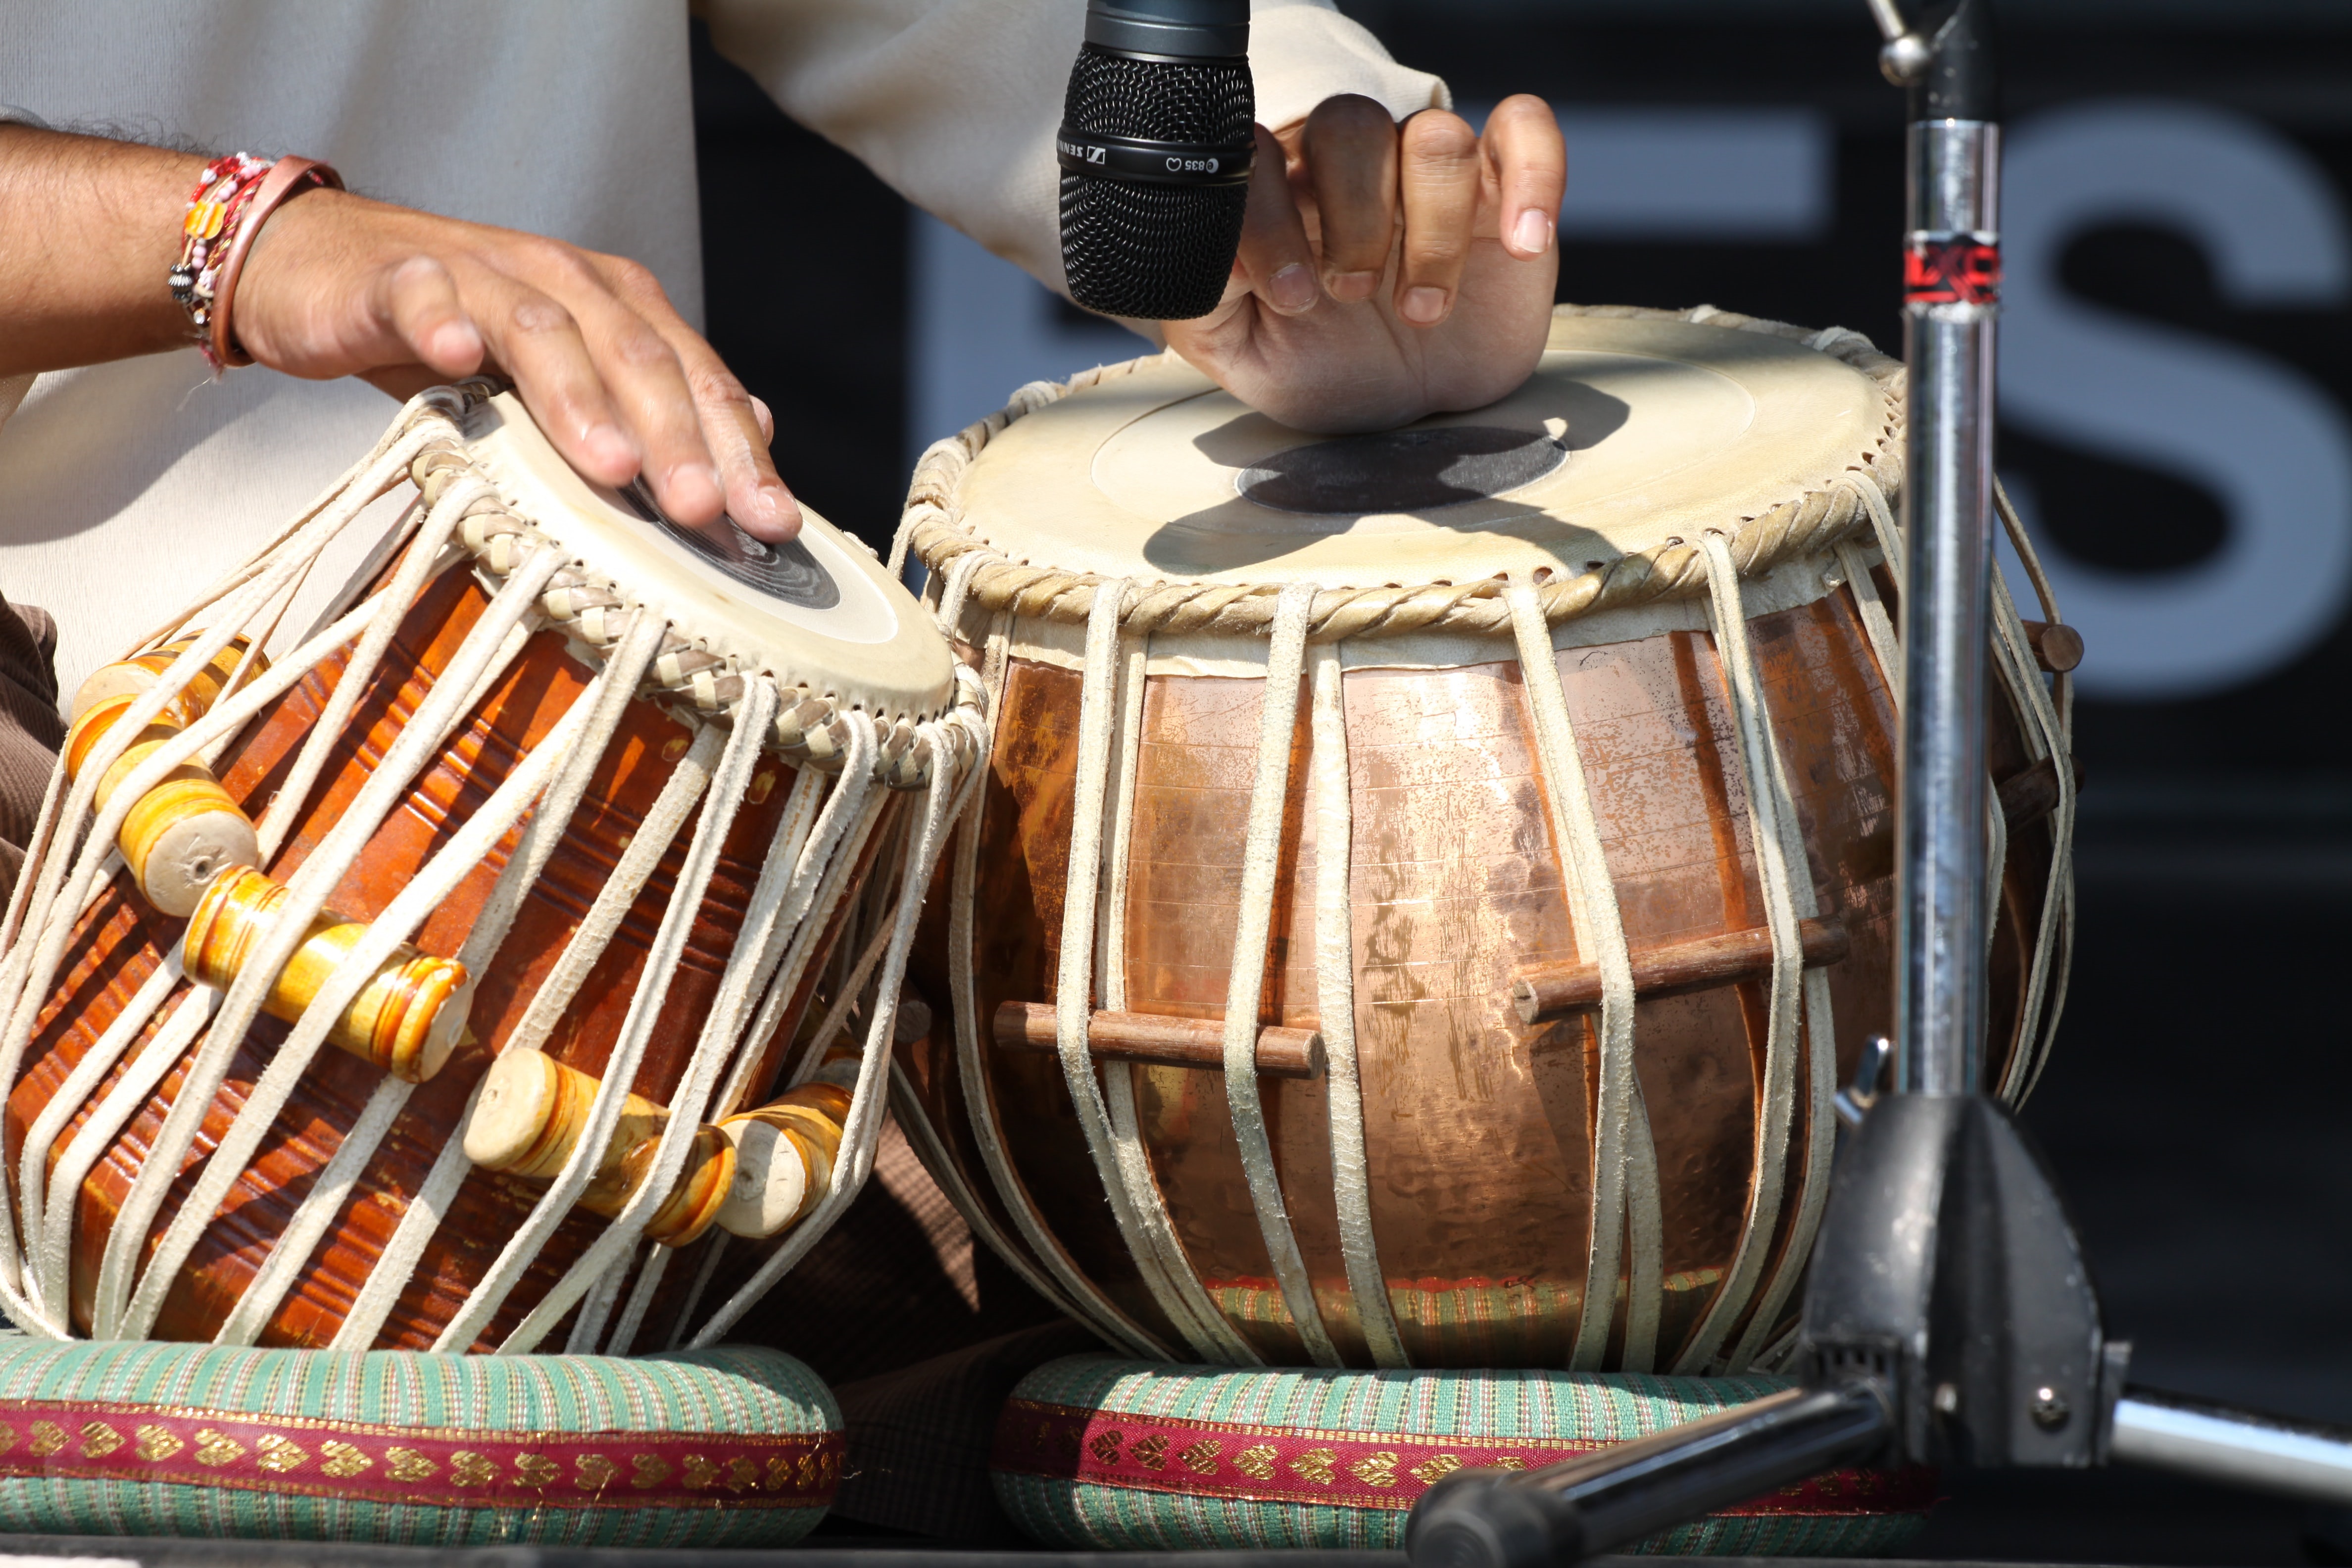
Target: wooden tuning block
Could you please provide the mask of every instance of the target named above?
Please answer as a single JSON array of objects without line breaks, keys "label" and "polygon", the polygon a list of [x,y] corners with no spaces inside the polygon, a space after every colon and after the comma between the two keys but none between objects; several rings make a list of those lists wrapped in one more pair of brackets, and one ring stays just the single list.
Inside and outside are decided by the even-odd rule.
[{"label": "wooden tuning block", "polygon": [[[601,1080],[537,1051],[509,1051],[492,1063],[464,1134],[464,1152],[478,1165],[511,1175],[543,1180],[556,1176],[578,1145]],[[729,1198],[737,1163],[734,1146],[716,1127],[700,1126],[679,1180],[645,1228],[646,1238],[677,1248],[706,1233]],[[617,1215],[645,1183],[670,1116],[668,1110],[631,1092],[578,1206],[608,1218]]]},{"label": "wooden tuning block", "polygon": [[[437,1073],[464,1037],[467,1008],[455,1003],[467,988],[465,966],[402,943],[333,1024],[328,1041],[404,1081],[424,1082]],[[199,983],[225,989],[241,971],[289,897],[287,889],[260,872],[240,866],[217,876],[195,904],[182,942],[185,973]],[[263,1010],[283,1020],[295,1021],[342,965],[369,928],[330,912],[321,912],[263,1002]]]},{"label": "wooden tuning block", "polygon": [[[770,1104],[699,1127],[686,1169],[646,1230],[649,1239],[683,1247],[715,1226],[734,1235],[757,1239],[781,1235],[806,1216],[829,1192],[852,1095],[845,1087],[821,1079],[787,1092]],[[546,1180],[557,1174],[578,1143],[600,1080],[537,1052],[509,1052],[493,1064],[465,1133],[464,1150],[475,1163],[506,1173]],[[667,1109],[631,1092],[580,1206],[608,1217],[616,1215],[642,1184],[671,1115]]]},{"label": "wooden tuning block", "polygon": [[[139,697],[152,687],[179,658],[199,639],[190,637],[169,643],[157,649],[101,667],[82,683],[69,709],[69,720],[77,720],[100,702],[122,696]],[[163,711],[176,716],[181,728],[192,724],[213,707],[229,689],[251,645],[248,637],[236,637],[191,679],[184,689]],[[247,678],[260,675],[270,667],[266,656],[255,655]]]},{"label": "wooden tuning block", "polygon": [[[131,806],[117,835],[117,846],[142,897],[166,916],[188,917],[214,879],[228,868],[258,864],[257,835],[251,820],[208,768],[192,759],[175,768]],[[100,668],[80,688],[64,752],[68,775],[78,780],[94,749],[187,645],[185,641]],[[94,801],[104,810],[123,781],[162,746],[198,721],[227,688],[244,646],[241,638],[227,647],[147,725],[98,782]]]},{"label": "wooden tuning block", "polygon": [[819,1079],[792,1089],[767,1106],[722,1119],[717,1129],[735,1149],[735,1178],[715,1223],[733,1235],[757,1239],[782,1234],[806,1216],[827,1194],[851,1102],[851,1091],[838,1084]]}]

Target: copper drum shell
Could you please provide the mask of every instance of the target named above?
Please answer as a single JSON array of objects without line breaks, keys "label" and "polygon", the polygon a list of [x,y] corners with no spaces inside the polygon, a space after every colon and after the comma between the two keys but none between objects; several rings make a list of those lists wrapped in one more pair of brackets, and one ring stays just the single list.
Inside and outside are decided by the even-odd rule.
[{"label": "copper drum shell", "polygon": [[[264,1346],[328,1343],[444,1145],[459,1137],[467,1101],[690,744],[690,730],[654,703],[631,703],[562,838],[470,1004],[467,1038],[440,1072],[415,1090],[264,1332]],[[370,921],[551,729],[593,676],[557,632],[541,630],[456,731],[326,901],[345,921]],[[170,1289],[153,1331],[159,1339],[212,1338],[383,1076],[378,1068],[337,1049],[320,1052]],[[120,874],[82,919],[6,1108],[7,1159],[16,1161],[27,1129],[72,1068],[180,940],[184,922],[155,915]],[[283,882],[337,820],[449,662],[488,602],[470,571],[453,567],[430,583],[404,621],[269,875]],[[633,1089],[667,1104],[701,1028],[793,781],[791,768],[763,758],[732,826]],[[428,1349],[539,1198],[546,1183],[473,1169],[378,1336],[378,1348]],[[545,1047],[556,1060],[598,1076],[616,1041],[660,919],[673,899],[693,819],[666,852]],[[70,1309],[78,1330],[88,1333],[91,1294],[111,1224],[184,1076],[184,1065],[128,1123],[83,1183],[76,1218]],[[257,818],[278,789],[345,666],[341,655],[313,671],[252,724],[219,770],[226,791]],[[604,1229],[604,1220],[574,1209],[473,1348],[493,1348]],[[427,955],[456,953],[519,838],[512,831],[418,931],[414,944]],[[196,1148],[212,1148],[291,1026],[265,1015],[249,1031],[204,1122]],[[829,929],[750,1087],[755,1103],[772,1084],[836,931]],[[194,1161],[179,1175],[151,1234],[157,1240],[204,1168]],[[684,1297],[678,1287],[647,1316],[646,1338],[666,1336]],[[693,1280],[700,1258],[689,1256],[666,1270],[669,1281]],[[85,1108],[58,1138],[51,1167],[89,1115]],[[119,1065],[88,1100],[96,1105],[121,1078]],[[867,858],[890,837],[887,819],[868,841]]]},{"label": "copper drum shell", "polygon": [[[1416,1366],[1566,1365],[1578,1325],[1587,1268],[1598,1047],[1591,1014],[1528,1026],[1511,1005],[1513,976],[1532,964],[1580,961],[1516,650],[1502,640],[1494,661],[1444,668],[1349,668],[1342,683],[1349,755],[1355,1003],[1373,1233],[1404,1348]],[[977,854],[971,970],[987,1092],[1024,1197],[1082,1273],[1181,1355],[1186,1342],[1155,1304],[1118,1232],[1055,1056],[999,1046],[986,1024],[1004,1002],[1052,1003],[1067,868],[1080,710],[1079,672],[1016,655],[1008,667]],[[1729,700],[1709,633],[1673,631],[1555,654],[1632,952],[1766,925]],[[1891,1019],[1896,714],[1848,586],[1811,604],[1752,618],[1750,636],[1823,916],[1843,921],[1851,947],[1827,972],[1841,1079]],[[1124,927],[1129,1011],[1220,1018],[1228,981],[1263,680],[1157,674],[1146,680]],[[1664,1303],[1655,1365],[1671,1366],[1731,1261],[1750,1191],[1769,982],[1752,980],[1637,1004],[1635,1060],[1655,1140],[1664,1229]],[[1269,1363],[1305,1364],[1254,1212],[1219,1071],[1106,1062],[1101,1070],[1129,1073],[1150,1166],[1189,1261],[1226,1318]],[[1258,1077],[1283,1193],[1326,1324],[1350,1365],[1371,1365],[1339,1248],[1325,1083]],[[1310,701],[1301,690],[1261,1023],[1315,1028],[1315,813],[1307,807]],[[2046,819],[2012,827],[1990,967],[1990,1076],[2015,1048],[2053,849]],[[1019,1237],[973,1142],[948,1010],[902,1056],[947,1156],[1007,1237]],[[917,975],[934,1004],[952,998],[945,879],[928,909]],[[1769,1269],[1779,1265],[1799,1207],[1808,1099],[1801,1052],[1797,1117]],[[1996,782],[2030,765],[2015,715],[1996,700],[1988,744]],[[1606,1364],[1620,1364],[1623,1287]]]}]

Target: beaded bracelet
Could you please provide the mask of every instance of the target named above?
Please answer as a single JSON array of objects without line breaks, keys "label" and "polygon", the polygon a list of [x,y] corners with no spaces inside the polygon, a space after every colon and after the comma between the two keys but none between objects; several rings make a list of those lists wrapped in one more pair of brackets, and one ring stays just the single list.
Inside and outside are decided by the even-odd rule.
[{"label": "beaded bracelet", "polygon": [[229,367],[253,363],[228,331],[229,306],[236,279],[255,235],[278,205],[295,194],[317,186],[342,189],[341,178],[331,167],[313,160],[290,157],[269,161],[238,152],[208,163],[193,191],[184,221],[182,255],[166,278],[173,296],[188,314],[202,354],[216,377]]}]

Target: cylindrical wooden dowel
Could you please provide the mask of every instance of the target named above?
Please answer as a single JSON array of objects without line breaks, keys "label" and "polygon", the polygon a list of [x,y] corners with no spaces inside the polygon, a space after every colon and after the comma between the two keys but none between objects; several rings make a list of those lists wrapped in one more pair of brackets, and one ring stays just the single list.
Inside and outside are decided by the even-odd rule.
[{"label": "cylindrical wooden dowel", "polygon": [[[509,1174],[542,1180],[554,1178],[577,1146],[601,1081],[537,1051],[509,1051],[492,1063],[464,1133],[464,1152],[476,1164]],[[734,1147],[718,1127],[700,1126],[678,1180],[644,1230],[647,1239],[674,1247],[684,1247],[705,1234],[728,1199],[737,1169]],[[667,1109],[631,1092],[578,1206],[608,1218],[617,1215],[646,1180],[670,1115]]]},{"label": "cylindrical wooden dowel", "polygon": [[[2005,825],[2012,829],[2040,820],[2054,811],[2058,803],[2057,773],[2053,760],[2046,758],[1998,784],[1998,794]],[[2075,787],[2080,790],[2083,772],[2078,761],[2072,765]]]},{"label": "cylindrical wooden dowel", "polygon": [[[331,1028],[328,1041],[405,1081],[424,1082],[438,1072],[462,1037],[466,1009],[451,1004],[467,984],[465,966],[402,943],[373,975]],[[288,899],[287,889],[260,872],[240,868],[217,877],[196,905],[183,940],[184,967],[191,979],[223,989],[233,982]],[[272,1016],[294,1022],[345,962],[369,927],[322,911],[262,1005]]]},{"label": "cylindrical wooden dowel", "polygon": [[[1190,1068],[1222,1068],[1224,1063],[1223,1022],[1129,1012],[1094,1012],[1089,1018],[1088,1047],[1096,1058]],[[1256,1068],[1262,1075],[1310,1079],[1325,1071],[1326,1058],[1322,1037],[1318,1030],[1270,1026],[1261,1028],[1256,1046]],[[1008,1002],[999,1006],[994,1022],[994,1038],[1000,1046],[1046,1051],[1057,1050],[1055,1007],[1044,1004]]]},{"label": "cylindrical wooden dowel", "polygon": [[2084,655],[2084,644],[2080,632],[2073,626],[2024,619],[2022,625],[2038,663],[2043,670],[2053,673],[2070,672],[2079,666]]},{"label": "cylindrical wooden dowel", "polygon": [[789,1091],[769,1105],[723,1119],[717,1126],[733,1146],[736,1161],[731,1188],[715,1223],[733,1235],[757,1239],[779,1235],[802,1220],[827,1194],[852,1098],[848,1089],[819,1079]]},{"label": "cylindrical wooden dowel", "polygon": [[[69,709],[69,720],[78,720],[100,702],[121,696],[136,697],[150,689],[177,658],[198,640],[192,637],[173,641],[155,650],[101,667],[82,683]],[[187,727],[214,705],[227,689],[251,642],[240,635],[232,638],[205,666],[199,669],[164,710],[167,716],[177,712],[179,727]],[[247,675],[248,680],[268,669],[268,658],[256,656]]]},{"label": "cylindrical wooden dowel", "polygon": [[[1769,973],[1774,958],[1769,931],[1755,928],[1632,953],[1633,976],[1636,998],[1649,1000],[1706,990]],[[1521,1021],[1531,1026],[1600,1007],[1602,980],[1595,963],[1551,964],[1522,971],[1512,985],[1512,998]],[[1799,923],[1803,966],[1819,967],[1843,961],[1848,951],[1848,937],[1842,922],[1806,919]]]},{"label": "cylindrical wooden dowel", "polygon": [[[117,845],[144,899],[163,914],[176,917],[189,916],[214,879],[229,867],[256,865],[260,856],[254,824],[207,768],[193,759],[179,765],[133,804],[117,834]],[[78,779],[93,750],[138,698],[136,692],[109,697],[88,709],[68,731],[64,751],[68,775]],[[103,810],[123,781],[160,748],[184,730],[178,713],[148,725],[100,778],[94,795],[97,806]]]}]

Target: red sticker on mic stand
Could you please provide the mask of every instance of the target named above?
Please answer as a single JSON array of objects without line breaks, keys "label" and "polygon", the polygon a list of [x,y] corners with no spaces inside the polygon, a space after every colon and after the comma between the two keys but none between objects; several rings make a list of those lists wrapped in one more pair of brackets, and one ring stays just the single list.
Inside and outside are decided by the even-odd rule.
[{"label": "red sticker on mic stand", "polygon": [[1910,305],[1958,304],[1997,305],[2002,273],[1999,246],[1969,237],[1921,237],[1912,239],[1906,252],[1906,304]]}]

